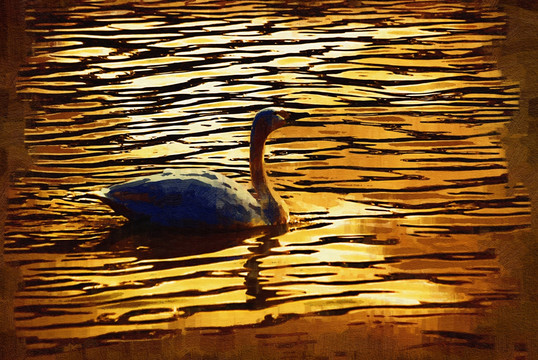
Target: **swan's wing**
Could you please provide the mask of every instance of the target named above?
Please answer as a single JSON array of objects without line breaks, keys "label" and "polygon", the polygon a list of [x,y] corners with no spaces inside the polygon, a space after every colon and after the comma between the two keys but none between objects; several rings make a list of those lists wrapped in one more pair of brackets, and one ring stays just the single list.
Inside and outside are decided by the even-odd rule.
[{"label": "swan's wing", "polygon": [[121,214],[133,220],[147,219],[153,223],[168,226],[188,228],[198,228],[206,226],[213,228],[235,228],[256,226],[265,224],[260,215],[259,204],[245,188],[236,182],[218,173],[196,169],[194,170],[167,170],[160,174],[139,178],[126,183],[113,186],[103,193],[111,204],[112,208]]}]

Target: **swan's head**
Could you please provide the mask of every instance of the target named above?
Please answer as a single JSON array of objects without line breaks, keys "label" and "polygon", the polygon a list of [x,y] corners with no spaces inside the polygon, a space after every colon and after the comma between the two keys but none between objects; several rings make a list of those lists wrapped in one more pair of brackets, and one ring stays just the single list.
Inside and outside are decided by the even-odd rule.
[{"label": "swan's head", "polygon": [[266,136],[273,131],[286,125],[291,121],[290,113],[285,110],[281,108],[274,107],[270,107],[262,110],[257,113],[254,119],[253,128],[257,128],[261,129],[264,135]]},{"label": "swan's head", "polygon": [[281,108],[275,107],[269,107],[258,112],[255,117],[252,128],[252,134],[257,133],[259,139],[264,139],[272,132],[284,126],[291,124],[298,119],[310,115],[306,113],[289,112]]}]

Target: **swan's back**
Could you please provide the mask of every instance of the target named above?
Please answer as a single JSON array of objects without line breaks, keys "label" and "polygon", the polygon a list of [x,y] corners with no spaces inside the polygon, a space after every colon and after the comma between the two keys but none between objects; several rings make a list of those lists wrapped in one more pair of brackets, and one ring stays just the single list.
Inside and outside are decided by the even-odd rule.
[{"label": "swan's back", "polygon": [[101,194],[106,202],[117,212],[131,220],[142,221],[149,221],[154,224],[169,227],[177,227],[189,229],[230,230],[266,225],[260,214],[259,204],[247,190],[236,182],[218,173],[205,170],[192,169],[166,170],[163,173],[136,179],[125,183],[112,186]]}]

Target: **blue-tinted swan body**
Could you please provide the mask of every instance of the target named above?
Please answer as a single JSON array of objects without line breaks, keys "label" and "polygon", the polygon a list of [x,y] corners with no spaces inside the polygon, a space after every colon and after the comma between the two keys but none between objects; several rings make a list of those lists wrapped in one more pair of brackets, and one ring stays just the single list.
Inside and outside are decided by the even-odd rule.
[{"label": "blue-tinted swan body", "polygon": [[159,226],[203,230],[232,230],[259,226],[283,224],[288,223],[288,214],[279,197],[268,186],[267,177],[264,167],[264,144],[269,134],[291,121],[291,113],[277,108],[267,108],[257,113],[252,126],[250,141],[250,166],[252,183],[259,199],[255,199],[246,188],[233,180],[213,171],[198,169],[169,169],[159,174],[139,178],[102,190],[98,195],[101,200],[120,214],[134,221],[146,221]]}]

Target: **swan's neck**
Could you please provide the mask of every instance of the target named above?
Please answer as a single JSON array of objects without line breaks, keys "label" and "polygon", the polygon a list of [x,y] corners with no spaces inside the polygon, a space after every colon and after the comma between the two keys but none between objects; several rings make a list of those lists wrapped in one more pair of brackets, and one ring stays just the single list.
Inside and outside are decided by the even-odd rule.
[{"label": "swan's neck", "polygon": [[268,180],[265,169],[264,162],[264,149],[265,141],[268,135],[266,129],[261,129],[254,126],[251,133],[250,158],[250,167],[252,184],[258,195],[263,217],[269,224],[283,224],[288,222],[288,214],[282,201],[268,185]]}]

